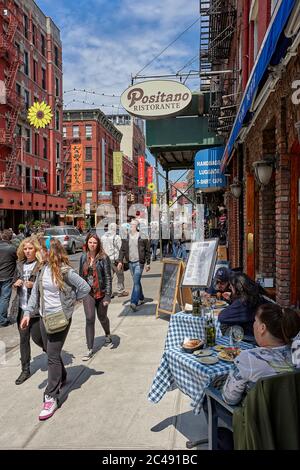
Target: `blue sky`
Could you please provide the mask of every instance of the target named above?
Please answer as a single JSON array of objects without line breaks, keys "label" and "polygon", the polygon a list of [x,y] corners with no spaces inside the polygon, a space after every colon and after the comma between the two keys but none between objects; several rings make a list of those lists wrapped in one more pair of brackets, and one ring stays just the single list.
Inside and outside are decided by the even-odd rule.
[{"label": "blue sky", "polygon": [[[199,0],[58,0],[36,0],[37,4],[46,15],[51,17],[60,30],[63,45],[64,81],[64,107],[71,108],[99,107],[106,113],[121,112],[119,96],[131,83],[131,76],[136,74],[153,58],[199,17]],[[199,21],[148,67],[142,73],[146,75],[175,73],[188,63],[193,62],[183,70],[188,73],[191,69],[198,70],[199,32]],[[185,83],[192,90],[199,90],[199,79],[190,79]],[[69,92],[75,88],[93,91],[100,95],[76,91]],[[101,96],[102,93],[116,97]]]}]

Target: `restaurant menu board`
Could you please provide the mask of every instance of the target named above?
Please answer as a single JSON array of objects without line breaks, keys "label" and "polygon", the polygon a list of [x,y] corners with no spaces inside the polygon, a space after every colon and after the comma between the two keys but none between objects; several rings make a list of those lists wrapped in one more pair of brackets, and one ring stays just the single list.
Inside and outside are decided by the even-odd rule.
[{"label": "restaurant menu board", "polygon": [[182,286],[191,287],[200,287],[205,288],[211,285],[214,269],[217,257],[217,254],[218,238],[202,241],[197,241],[193,242],[187,264],[182,283]]},{"label": "restaurant menu board", "polygon": [[171,314],[175,313],[176,304],[177,300],[179,285],[180,278],[181,274],[181,261],[169,260],[163,260],[163,268],[161,277],[161,281],[159,299],[156,314],[158,318],[159,312]]}]

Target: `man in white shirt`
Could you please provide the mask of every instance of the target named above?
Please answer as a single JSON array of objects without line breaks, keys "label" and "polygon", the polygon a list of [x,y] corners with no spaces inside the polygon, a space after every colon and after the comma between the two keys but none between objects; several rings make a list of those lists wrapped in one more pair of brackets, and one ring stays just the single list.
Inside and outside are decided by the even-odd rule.
[{"label": "man in white shirt", "polygon": [[114,279],[116,274],[117,280],[117,291],[118,297],[124,297],[129,295],[129,292],[125,291],[124,284],[124,269],[118,270],[117,267],[117,263],[119,258],[119,254],[122,243],[121,237],[117,233],[117,226],[115,223],[111,223],[108,228],[108,230],[101,238],[102,245],[104,250],[109,258],[110,258],[112,270],[112,280]]}]

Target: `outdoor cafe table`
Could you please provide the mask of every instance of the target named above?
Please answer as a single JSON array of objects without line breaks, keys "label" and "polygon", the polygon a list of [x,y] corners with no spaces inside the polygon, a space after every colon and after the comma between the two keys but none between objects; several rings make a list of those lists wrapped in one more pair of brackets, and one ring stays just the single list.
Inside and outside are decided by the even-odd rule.
[{"label": "outdoor cafe table", "polygon": [[[172,316],[164,352],[158,369],[147,398],[154,403],[159,402],[166,392],[178,388],[192,399],[191,405],[193,409],[194,414],[200,414],[206,389],[212,384],[217,387],[223,382],[233,366],[232,362],[220,361],[213,365],[208,365],[202,364],[196,356],[192,354],[184,352],[180,346],[180,343],[185,336],[197,338],[205,337],[199,331],[199,327],[204,329],[204,323],[205,319],[202,317],[194,317],[189,314],[180,313]],[[229,345],[229,338],[218,335],[215,343],[227,346]],[[240,349],[247,349],[254,348],[252,344],[241,342],[239,344]],[[179,327],[178,327],[179,322],[181,324],[180,329],[180,333],[178,333]],[[218,355],[215,350],[213,355]],[[189,319],[185,316],[189,315]]]}]

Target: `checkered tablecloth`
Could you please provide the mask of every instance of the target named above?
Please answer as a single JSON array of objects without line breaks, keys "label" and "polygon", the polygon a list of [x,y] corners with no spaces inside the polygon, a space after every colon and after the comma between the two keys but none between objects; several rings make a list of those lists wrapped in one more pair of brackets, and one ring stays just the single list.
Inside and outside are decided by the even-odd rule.
[{"label": "checkered tablecloth", "polygon": [[[154,379],[147,399],[155,403],[159,402],[166,392],[178,388],[192,399],[191,405],[195,414],[199,414],[201,410],[206,388],[212,384],[216,387],[221,386],[232,367],[232,363],[221,361],[213,365],[205,365],[199,362],[198,358],[192,354],[186,353],[179,347],[177,342],[177,346],[165,350],[162,357],[161,363]],[[217,337],[217,344],[228,345],[228,338],[224,337]],[[254,346],[248,343],[241,342],[239,346],[243,349],[248,349]],[[216,351],[213,355],[217,355]]]},{"label": "checkered tablecloth", "polygon": [[[182,312],[178,312],[177,314],[171,316],[170,322],[165,345],[165,349],[175,348],[179,346],[186,336],[187,337],[201,339],[205,338],[205,317],[196,316]],[[216,317],[214,318],[216,329],[216,337],[222,336],[221,335],[220,325]]]}]

